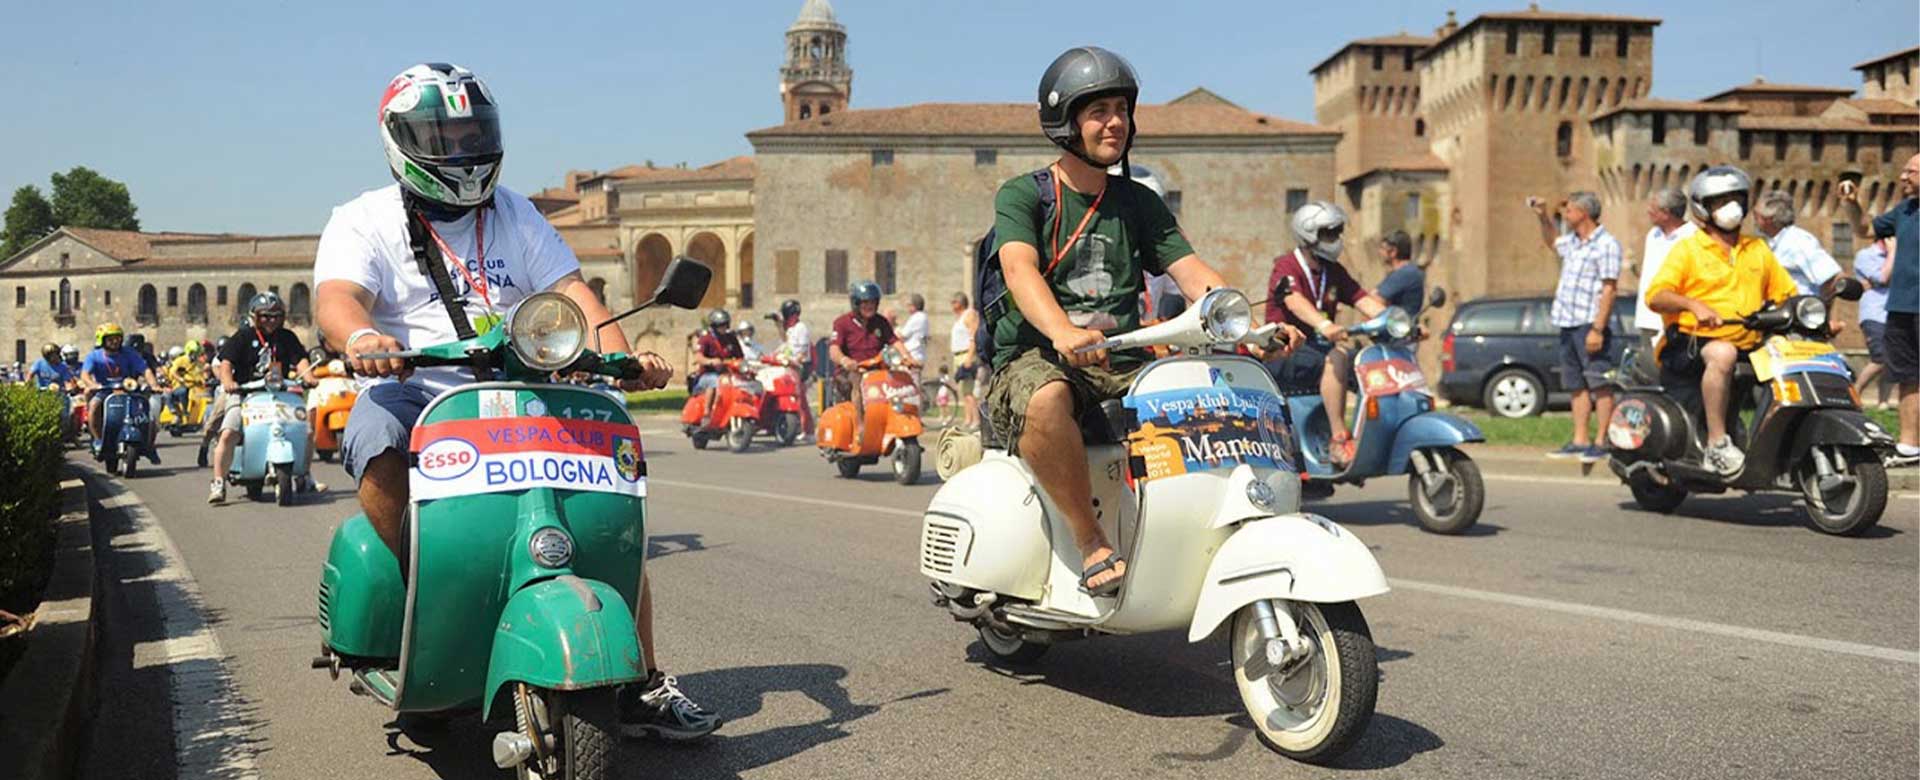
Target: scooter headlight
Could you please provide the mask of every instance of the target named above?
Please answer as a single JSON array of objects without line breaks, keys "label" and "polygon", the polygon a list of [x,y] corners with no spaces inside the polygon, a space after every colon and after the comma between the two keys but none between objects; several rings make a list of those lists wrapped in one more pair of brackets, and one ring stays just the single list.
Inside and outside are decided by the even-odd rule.
[{"label": "scooter headlight", "polygon": [[1237,342],[1251,330],[1252,320],[1250,303],[1244,294],[1236,290],[1226,289],[1215,289],[1207,293],[1197,304],[1200,311],[1202,328],[1209,338],[1217,343]]},{"label": "scooter headlight", "polygon": [[535,561],[546,568],[562,568],[570,562],[573,552],[572,541],[566,533],[556,528],[549,527],[538,530],[530,538],[530,552]]},{"label": "scooter headlight", "polygon": [[1818,330],[1827,326],[1828,316],[1828,310],[1826,305],[1820,298],[1813,296],[1802,296],[1793,301],[1792,308],[1794,318],[1799,327],[1809,330]]},{"label": "scooter headlight", "polygon": [[1413,327],[1413,321],[1411,315],[1401,308],[1395,307],[1389,307],[1385,313],[1385,332],[1391,339],[1398,340],[1403,339],[1411,334]]},{"label": "scooter headlight", "polygon": [[532,369],[545,372],[561,370],[574,363],[585,349],[587,324],[584,314],[574,302],[560,293],[542,291],[527,298],[514,307],[507,318],[507,333],[510,346],[522,363]]}]

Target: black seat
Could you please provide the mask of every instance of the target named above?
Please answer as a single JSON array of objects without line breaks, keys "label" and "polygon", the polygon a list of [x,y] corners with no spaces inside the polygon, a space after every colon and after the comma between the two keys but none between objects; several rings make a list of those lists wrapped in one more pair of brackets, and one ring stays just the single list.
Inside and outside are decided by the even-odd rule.
[{"label": "black seat", "polygon": [[1079,425],[1084,443],[1088,445],[1123,443],[1136,426],[1135,412],[1118,399],[1108,399],[1081,415]]}]

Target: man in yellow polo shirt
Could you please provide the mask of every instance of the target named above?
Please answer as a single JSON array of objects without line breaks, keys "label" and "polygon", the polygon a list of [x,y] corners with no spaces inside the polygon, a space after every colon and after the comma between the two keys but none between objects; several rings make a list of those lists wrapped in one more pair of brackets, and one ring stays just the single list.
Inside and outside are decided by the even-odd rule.
[{"label": "man in yellow polo shirt", "polygon": [[1661,382],[1671,395],[1686,402],[1684,392],[1698,386],[1708,427],[1706,463],[1724,476],[1738,475],[1744,464],[1744,456],[1727,435],[1728,404],[1732,373],[1741,355],[1759,346],[1762,335],[1742,327],[1741,319],[1771,303],[1783,302],[1797,291],[1792,278],[1774,257],[1763,239],[1739,234],[1750,202],[1751,182],[1744,170],[1730,166],[1713,166],[1696,175],[1688,187],[1689,212],[1701,230],[1675,244],[1646,290],[1646,306],[1662,315],[1667,330],[1660,350]]}]

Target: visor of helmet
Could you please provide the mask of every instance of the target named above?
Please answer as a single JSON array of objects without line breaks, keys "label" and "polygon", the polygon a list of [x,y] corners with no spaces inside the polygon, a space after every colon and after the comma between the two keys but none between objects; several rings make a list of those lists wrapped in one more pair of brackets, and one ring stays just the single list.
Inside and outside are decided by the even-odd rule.
[{"label": "visor of helmet", "polygon": [[[386,124],[389,134],[404,153],[416,159],[450,162],[465,158],[487,157],[502,154],[501,132],[496,108],[482,96],[479,88],[469,89],[463,93],[443,97],[438,86],[424,85],[419,103],[409,111],[388,113]],[[464,105],[464,110],[449,108],[449,100]]]}]

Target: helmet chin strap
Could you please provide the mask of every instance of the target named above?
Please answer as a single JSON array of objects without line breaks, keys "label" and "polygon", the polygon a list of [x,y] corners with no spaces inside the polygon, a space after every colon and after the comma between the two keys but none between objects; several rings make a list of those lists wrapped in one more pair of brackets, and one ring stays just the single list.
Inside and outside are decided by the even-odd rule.
[{"label": "helmet chin strap", "polygon": [[403,209],[407,211],[418,211],[434,222],[450,222],[455,221],[483,206],[489,206],[493,203],[491,195],[486,202],[470,206],[456,206],[440,203],[420,196],[402,185],[401,190],[403,197]]}]

